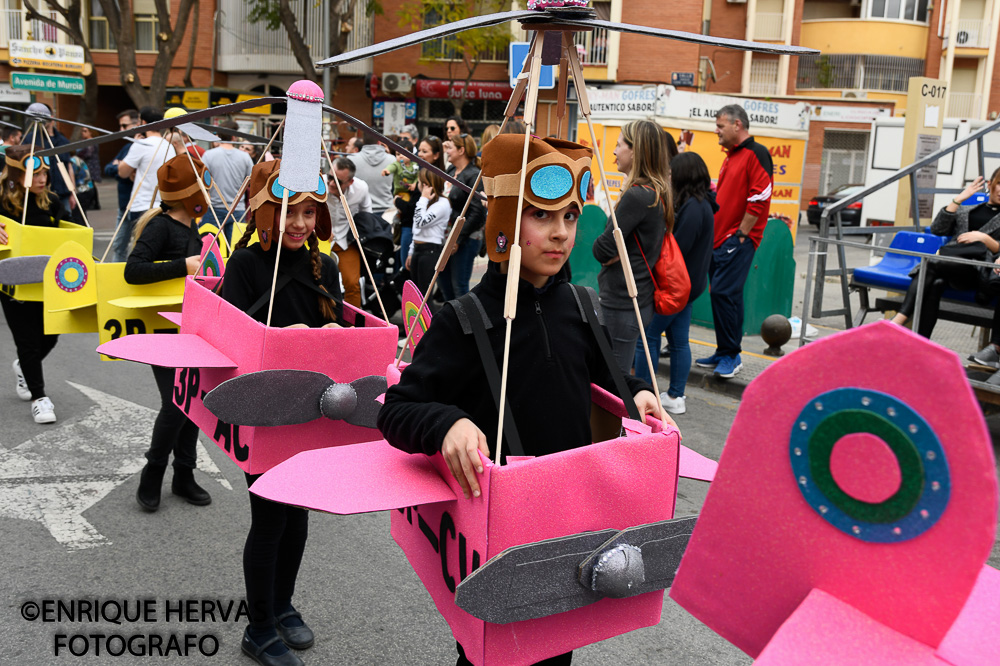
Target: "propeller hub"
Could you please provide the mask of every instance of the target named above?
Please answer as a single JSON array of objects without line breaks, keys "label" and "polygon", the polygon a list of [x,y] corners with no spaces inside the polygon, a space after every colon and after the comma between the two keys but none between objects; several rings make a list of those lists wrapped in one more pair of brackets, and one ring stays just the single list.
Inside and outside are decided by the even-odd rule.
[{"label": "propeller hub", "polygon": [[593,591],[607,597],[618,598],[624,598],[633,594],[632,590],[645,582],[645,574],[641,548],[627,544],[621,544],[602,553],[593,568],[589,587]]},{"label": "propeller hub", "polygon": [[336,383],[326,388],[320,398],[320,410],[323,416],[330,419],[343,419],[351,415],[358,406],[358,397],[354,388],[348,384]]}]

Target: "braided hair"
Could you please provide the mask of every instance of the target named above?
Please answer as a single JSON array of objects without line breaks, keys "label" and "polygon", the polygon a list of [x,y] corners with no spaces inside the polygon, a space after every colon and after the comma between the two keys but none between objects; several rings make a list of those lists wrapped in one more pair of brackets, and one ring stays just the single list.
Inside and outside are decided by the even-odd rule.
[{"label": "braided hair", "polygon": [[244,233],[237,243],[233,246],[233,250],[244,248],[246,247],[256,230],[255,217],[251,215],[247,223],[246,229]]},{"label": "braided hair", "polygon": [[312,276],[321,291],[328,295],[328,299],[322,296],[317,296],[320,312],[323,317],[329,321],[336,322],[342,320],[342,311],[338,312],[339,307],[335,308],[333,304],[341,305],[334,298],[322,283],[322,263],[320,255],[318,238],[314,230],[307,240],[309,250],[312,269]]}]

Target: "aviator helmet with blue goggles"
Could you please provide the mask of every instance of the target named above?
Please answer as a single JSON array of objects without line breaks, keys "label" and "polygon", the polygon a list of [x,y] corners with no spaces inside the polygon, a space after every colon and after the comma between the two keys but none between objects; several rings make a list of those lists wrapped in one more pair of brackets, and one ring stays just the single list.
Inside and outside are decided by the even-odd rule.
[{"label": "aviator helmet with blue goggles", "polygon": [[[552,211],[575,203],[582,212],[591,184],[592,151],[588,147],[561,139],[532,137],[529,142],[525,182],[524,205]],[[488,256],[494,261],[503,261],[509,258],[509,245],[513,240],[516,221],[521,212],[517,208],[524,140],[524,135],[506,134],[495,137],[483,147],[483,186],[489,202],[485,231]]]},{"label": "aviator helmet with blue goggles", "polygon": [[[285,189],[278,181],[281,159],[260,162],[253,166],[249,188],[249,205],[253,214],[259,242],[264,250],[269,250],[272,240],[278,235],[282,197]],[[332,226],[329,208],[326,204],[328,193],[327,185],[321,174],[317,173],[318,183],[316,192],[288,192],[288,205],[294,205],[310,200],[317,202],[317,215],[315,233],[320,240],[327,240],[331,238]]]},{"label": "aviator helmet with blue goggles", "polygon": [[[24,146],[22,151],[15,151],[14,148],[23,148],[19,146],[8,148],[5,154],[5,162],[7,166],[25,172],[29,170],[36,171],[50,168],[50,159],[48,156],[42,157],[33,154],[29,154],[30,147]],[[21,152],[26,153],[20,157]]]}]

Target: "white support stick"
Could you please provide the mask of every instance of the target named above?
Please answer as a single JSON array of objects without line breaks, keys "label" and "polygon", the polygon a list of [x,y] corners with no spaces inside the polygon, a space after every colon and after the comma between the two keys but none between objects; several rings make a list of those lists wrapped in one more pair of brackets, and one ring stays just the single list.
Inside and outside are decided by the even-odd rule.
[{"label": "white support stick", "polygon": [[[75,184],[69,176],[64,164],[54,154],[53,158],[58,169],[64,181],[71,190],[71,196],[77,200],[77,204],[80,209],[80,213],[87,227],[92,227],[79,201],[76,197],[75,190]],[[53,143],[47,132],[43,130],[42,134],[48,143],[50,148],[55,148]]]},{"label": "white support stick", "polygon": [[323,148],[327,159],[331,166],[342,206],[345,212],[350,228],[357,243],[359,253],[366,270],[367,275],[371,281],[380,310],[383,316],[384,321],[388,324],[389,319],[381,298],[371,270],[366,257],[364,250],[361,246],[361,240],[346,198],[342,190],[339,179],[336,178],[335,164],[331,161],[329,152],[324,142]]},{"label": "white support stick", "polygon": [[[206,200],[206,204],[215,220],[217,227],[220,231],[223,229],[223,224],[218,218],[216,211],[210,204],[210,195],[206,188],[202,179],[199,175],[190,152],[185,149],[183,152],[186,156],[194,174],[200,190]],[[223,235],[227,245],[227,249],[231,254],[232,250],[232,246],[228,238]],[[248,183],[248,179],[245,179],[244,183]],[[233,202],[238,201],[238,196]],[[227,215],[224,219],[229,219]],[[215,182],[213,177],[212,181]]]},{"label": "white support stick", "polygon": [[[649,350],[637,297],[637,291],[623,235],[617,221],[614,206],[610,206],[610,215],[620,262],[624,273],[628,292],[637,319],[640,332],[639,338],[642,342],[648,368],[650,373],[654,394],[659,399],[658,383]],[[587,123],[591,137],[604,191],[608,192],[608,184],[602,154],[596,147],[599,146],[591,118],[591,110],[580,63],[575,49],[564,38],[564,52],[568,58],[577,90],[580,109]],[[659,415],[661,421],[670,422],[661,407]]]},{"label": "white support stick", "polygon": [[266,326],[270,327],[274,301],[277,275],[279,267],[283,236],[286,226],[287,213],[289,192],[287,188],[283,188],[279,222],[279,231],[276,239],[277,245],[275,263],[269,300],[268,311]]},{"label": "white support stick", "polygon": [[[519,243],[521,212],[524,201],[528,155],[537,104],[539,78],[542,58],[538,50],[534,48],[530,66],[524,117],[526,127],[523,149],[514,237],[511,241],[504,309],[504,316],[507,321],[504,345],[495,458],[495,464],[500,466],[506,391],[509,365],[509,351],[513,322],[516,317],[516,309],[521,253]],[[536,33],[535,42],[539,39]]]},{"label": "white support stick", "polygon": [[114,233],[105,250],[99,263],[103,263],[114,244],[115,240],[123,225],[125,219],[129,215],[135,199],[151,167],[160,148],[164,144],[165,138],[161,133],[159,142],[153,152],[149,162],[139,180],[134,184],[130,198],[125,210],[115,229]]},{"label": "white support stick", "polygon": [[[449,233],[435,266],[435,271],[419,306],[418,313],[422,311],[428,301],[439,276],[446,266],[449,259],[456,249],[456,239],[464,226],[466,214],[482,178],[482,170],[480,170],[471,192],[464,205],[461,213]],[[395,367],[398,367],[412,338],[413,330],[412,326],[408,331],[403,345],[394,363]],[[506,115],[497,134],[502,133],[511,117]],[[515,108],[523,91],[522,85],[522,93],[515,92],[511,99],[516,99]]]},{"label": "white support stick", "polygon": [[35,143],[39,121],[36,120],[32,127],[32,139],[29,150],[29,156],[25,170],[24,183],[25,193],[21,224],[24,226],[26,222],[26,216],[28,205],[28,198],[30,194],[30,190],[33,180],[33,160]]}]

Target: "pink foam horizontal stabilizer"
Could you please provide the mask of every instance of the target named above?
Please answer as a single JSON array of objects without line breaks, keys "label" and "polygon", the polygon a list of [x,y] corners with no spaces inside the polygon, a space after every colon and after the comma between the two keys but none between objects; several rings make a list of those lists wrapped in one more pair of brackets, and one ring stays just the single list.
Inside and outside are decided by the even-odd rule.
[{"label": "pink foam horizontal stabilizer", "polygon": [[135,334],[112,340],[99,346],[96,351],[112,357],[157,366],[176,368],[234,368],[238,365],[199,336],[191,334]]},{"label": "pink foam horizontal stabilizer", "polygon": [[683,445],[680,446],[679,467],[679,476],[692,479],[706,481],[713,481],[718,465],[718,463],[694,451]]},{"label": "pink foam horizontal stabilizer", "polygon": [[949,663],[961,666],[979,664],[1000,663],[1000,571],[989,566],[984,566],[963,609],[940,645],[937,654]]},{"label": "pink foam horizontal stabilizer", "polygon": [[[889,628],[821,590],[813,589],[791,616],[787,619],[755,662],[755,666],[855,666],[861,664],[877,664],[881,666],[938,666],[948,663],[935,656],[932,648]],[[974,662],[984,664],[990,661]]]},{"label": "pink foam horizontal stabilizer", "polygon": [[179,327],[181,326],[182,316],[180,312],[169,312],[158,312],[159,315],[168,321]]},{"label": "pink foam horizontal stabilizer", "polygon": [[383,440],[372,442],[307,451],[300,453],[270,469],[251,487],[251,492],[270,500],[334,514],[353,514],[381,511],[457,499],[455,493],[441,477],[427,456],[407,454],[394,448]]}]

